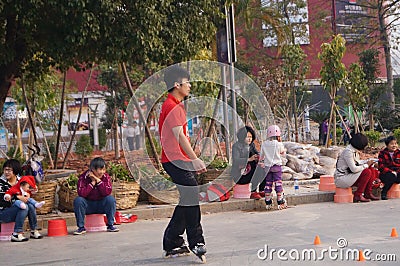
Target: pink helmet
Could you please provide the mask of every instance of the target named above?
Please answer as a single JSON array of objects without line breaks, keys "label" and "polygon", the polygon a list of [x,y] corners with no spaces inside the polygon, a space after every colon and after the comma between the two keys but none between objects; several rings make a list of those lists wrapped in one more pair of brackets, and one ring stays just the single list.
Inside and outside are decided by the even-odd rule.
[{"label": "pink helmet", "polygon": [[281,136],[281,132],[279,127],[276,125],[272,125],[268,127],[267,132],[267,136],[268,138],[276,136]]}]

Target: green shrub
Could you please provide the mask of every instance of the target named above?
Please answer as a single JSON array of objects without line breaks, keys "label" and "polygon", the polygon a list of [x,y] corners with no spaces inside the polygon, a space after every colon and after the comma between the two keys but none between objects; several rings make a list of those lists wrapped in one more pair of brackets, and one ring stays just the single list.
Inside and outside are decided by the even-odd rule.
[{"label": "green shrub", "polygon": [[[102,128],[98,128],[99,147],[99,150],[102,150],[106,145],[107,140],[106,129]],[[94,147],[94,140],[93,129],[90,129],[89,131],[91,143]]]},{"label": "green shrub", "polygon": [[[18,161],[23,163],[25,160],[18,147],[12,146],[11,146],[7,152],[8,153],[6,153],[9,158],[13,158],[18,160]],[[16,149],[18,149],[17,153],[16,154],[14,158],[14,154]]]},{"label": "green shrub", "polygon": [[400,142],[400,128],[398,128],[393,131],[393,135],[396,139],[396,140]]},{"label": "green shrub", "polygon": [[107,173],[115,180],[128,181],[135,181],[135,180],[130,173],[130,172],[125,166],[121,164],[117,164],[110,162],[108,165],[107,169]]},{"label": "green shrub", "polygon": [[76,144],[75,151],[75,153],[84,158],[88,157],[91,155],[93,151],[93,147],[90,143],[90,137],[87,135],[81,135]]},{"label": "green shrub", "polygon": [[75,174],[70,174],[68,178],[66,179],[67,185],[67,187],[71,189],[72,190],[77,190],[78,179],[79,179],[77,175]]},{"label": "green shrub", "polygon": [[380,132],[374,131],[375,130],[371,130],[369,131],[365,131],[365,134],[368,139],[369,145],[369,146],[374,147],[375,147],[376,143],[379,141],[380,137]]},{"label": "green shrub", "polygon": [[[153,142],[158,155],[161,155],[161,146],[159,142],[153,137],[152,138]],[[146,143],[146,148],[147,152],[150,157],[154,157],[154,156],[152,152],[150,144],[147,137],[146,136],[145,145]]]},{"label": "green shrub", "polygon": [[341,138],[343,134],[343,132],[342,128],[338,127],[336,129],[336,136],[338,143]]}]

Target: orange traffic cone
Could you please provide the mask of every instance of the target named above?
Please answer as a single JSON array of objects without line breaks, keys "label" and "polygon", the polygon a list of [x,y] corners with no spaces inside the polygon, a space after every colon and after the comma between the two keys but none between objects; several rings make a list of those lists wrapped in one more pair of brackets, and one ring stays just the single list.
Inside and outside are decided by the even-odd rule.
[{"label": "orange traffic cone", "polygon": [[391,237],[398,237],[398,232],[397,234],[396,228],[392,228],[391,235]]},{"label": "orange traffic cone", "polygon": [[362,250],[359,250],[359,256],[358,261],[365,261],[365,258]]},{"label": "orange traffic cone", "polygon": [[314,245],[320,245],[321,243],[320,238],[317,234],[314,240]]}]

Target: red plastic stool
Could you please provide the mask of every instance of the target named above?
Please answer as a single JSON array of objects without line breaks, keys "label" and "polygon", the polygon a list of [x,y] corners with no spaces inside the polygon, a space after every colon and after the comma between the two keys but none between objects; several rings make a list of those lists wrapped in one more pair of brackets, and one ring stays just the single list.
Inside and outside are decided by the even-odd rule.
[{"label": "red plastic stool", "polygon": [[335,191],[336,187],[334,181],[334,176],[326,175],[321,175],[320,177],[319,190],[322,191]]},{"label": "red plastic stool", "polygon": [[91,215],[86,215],[85,220],[85,225],[86,231],[91,232],[107,231],[107,227],[104,220],[104,214],[89,214]]},{"label": "red plastic stool", "polygon": [[400,198],[400,184],[396,184],[396,183],[392,185],[387,194],[387,198],[390,199]]},{"label": "red plastic stool", "polygon": [[65,219],[57,219],[53,220],[49,220],[48,223],[48,236],[63,236],[68,235],[68,233]]},{"label": "red plastic stool", "polygon": [[239,198],[244,199],[242,198],[249,199],[251,194],[251,190],[250,185],[251,185],[250,183],[248,184],[239,185],[241,184],[235,184],[233,188],[233,197],[235,198]]},{"label": "red plastic stool", "polygon": [[353,196],[352,189],[351,187],[347,188],[337,188],[336,186],[335,190],[334,201],[336,203],[352,203],[353,201]]},{"label": "red plastic stool", "polygon": [[9,223],[1,223],[0,226],[0,241],[10,241],[11,239],[11,235],[14,231],[15,222],[11,222]]}]

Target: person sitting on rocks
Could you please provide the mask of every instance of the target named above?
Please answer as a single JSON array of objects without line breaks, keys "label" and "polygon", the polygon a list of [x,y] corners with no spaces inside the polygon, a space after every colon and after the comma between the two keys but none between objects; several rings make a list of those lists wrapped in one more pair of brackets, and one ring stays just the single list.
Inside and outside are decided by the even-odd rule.
[{"label": "person sitting on rocks", "polygon": [[400,151],[398,148],[397,139],[393,136],[389,136],[385,141],[386,148],[380,151],[378,157],[378,168],[380,172],[379,176],[384,185],[382,189],[381,196],[381,200],[387,200],[387,193],[394,183],[400,184],[400,178],[399,174],[400,168]]},{"label": "person sitting on rocks", "polygon": [[[239,129],[237,133],[237,137],[238,141],[232,145],[232,168],[231,172],[234,182],[241,185],[251,183],[252,185],[250,198],[255,199],[260,199],[265,196],[264,190],[265,184],[264,174],[264,170],[260,167],[257,168],[259,157],[259,152],[256,148],[254,142],[256,135],[254,130],[250,126],[246,126]],[[260,192],[259,194],[257,191],[257,186]]]},{"label": "person sitting on rocks", "polygon": [[86,230],[84,224],[85,215],[90,214],[106,214],[107,222],[107,231],[112,232],[119,232],[118,228],[114,226],[114,220],[116,209],[116,199],[111,195],[112,189],[111,177],[106,172],[106,165],[104,159],[99,157],[93,159],[90,163],[89,169],[81,174],[78,181],[77,190],[79,196],[74,199],[74,211],[78,228],[74,233],[74,235],[80,235],[86,233]]},{"label": "person sitting on rocks", "polygon": [[368,140],[366,136],[361,133],[358,133],[353,135],[349,143],[351,143],[342,151],[337,160],[336,169],[334,174],[335,184],[337,188],[347,188],[353,186],[357,186],[357,189],[354,194],[354,202],[368,202],[371,200],[379,200],[379,198],[372,194],[372,189],[374,182],[378,177],[378,170],[371,168],[375,164],[375,160],[369,160],[365,163],[361,163],[360,157],[360,153],[368,144]]}]

